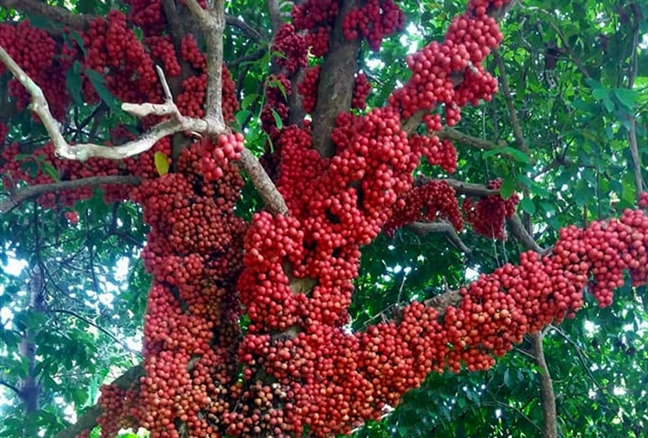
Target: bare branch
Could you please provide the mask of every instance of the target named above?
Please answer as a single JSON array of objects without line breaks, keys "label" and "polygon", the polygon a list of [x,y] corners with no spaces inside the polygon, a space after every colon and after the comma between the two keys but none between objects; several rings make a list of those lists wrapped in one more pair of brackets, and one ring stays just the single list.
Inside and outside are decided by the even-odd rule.
[{"label": "bare branch", "polygon": [[45,184],[30,186],[12,193],[8,198],[0,203],[0,214],[5,214],[15,208],[23,202],[38,196],[48,193],[56,192],[64,190],[71,190],[86,187],[96,187],[107,184],[116,184],[137,185],[141,182],[140,178],[133,176],[98,176],[68,181],[63,181],[50,184]]},{"label": "bare branch", "polygon": [[[97,426],[97,420],[103,411],[100,406],[96,404],[78,418],[77,422],[73,425],[57,433],[54,438],[74,438],[80,433],[87,430],[90,430]],[[144,369],[142,365],[136,365],[128,370],[110,384],[122,389],[126,389],[130,388],[132,384],[138,381],[141,377],[145,375]]]},{"label": "bare branch", "polygon": [[228,25],[235,27],[243,31],[244,34],[249,38],[257,42],[264,42],[266,39],[261,33],[245,22],[237,17],[232,16],[228,14],[225,16],[225,20]]},{"label": "bare branch", "polygon": [[330,136],[338,114],[343,111],[348,111],[351,106],[353,87],[353,77],[357,70],[357,54],[360,47],[360,38],[350,41],[345,38],[343,30],[344,17],[359,4],[359,0],[349,0],[343,2],[332,31],[329,46],[329,50],[324,59],[320,73],[317,94],[317,103],[313,116],[313,129],[312,133],[313,147],[324,157],[331,157],[335,151]]},{"label": "bare branch", "polygon": [[[139,154],[148,150],[159,140],[175,133],[185,131],[191,131],[205,134],[216,135],[226,132],[226,127],[221,117],[220,121],[212,119],[203,120],[180,117],[161,122],[139,138],[118,147],[109,147],[89,143],[85,144],[71,145],[66,141],[61,133],[59,122],[52,116],[47,102],[41,89],[10,56],[0,45],[0,59],[26,89],[32,97],[31,110],[38,115],[54,144],[57,155],[63,158],[82,161],[95,157],[117,160]],[[167,110],[174,114],[179,113],[172,102],[167,101],[163,110],[158,106],[151,104],[140,104],[140,113],[162,111],[165,115]],[[138,113],[138,104],[123,103],[122,108],[132,113]],[[220,85],[220,77],[217,85]]]},{"label": "bare branch", "polygon": [[0,0],[0,7],[15,9],[21,12],[33,15],[38,15],[46,17],[53,21],[60,23],[70,28],[78,30],[84,30],[88,28],[91,20],[96,18],[90,15],[73,13],[61,7],[51,6],[43,2],[36,0]]},{"label": "bare branch", "polygon": [[468,183],[466,182],[453,179],[443,179],[449,186],[453,188],[458,195],[462,194],[470,196],[479,197],[485,197],[499,194],[499,190],[495,189],[490,189],[485,186],[481,184]]},{"label": "bare branch", "polygon": [[511,230],[511,234],[519,241],[520,241],[527,250],[532,250],[541,254],[543,254],[547,251],[540,247],[537,243],[524,227],[520,218],[517,214],[516,214],[506,220]]},{"label": "bare branch", "polygon": [[450,290],[442,294],[429,299],[423,302],[426,306],[434,308],[441,314],[444,314],[447,307],[457,306],[463,298],[459,290]]}]

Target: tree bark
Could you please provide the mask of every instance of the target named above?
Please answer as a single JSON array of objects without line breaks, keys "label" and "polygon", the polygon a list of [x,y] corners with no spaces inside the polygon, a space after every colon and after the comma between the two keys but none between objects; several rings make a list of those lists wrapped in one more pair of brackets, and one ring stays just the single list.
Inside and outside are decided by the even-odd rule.
[{"label": "tree bark", "polygon": [[539,367],[540,389],[540,397],[544,420],[542,434],[543,438],[558,438],[557,418],[555,396],[553,388],[553,383],[548,368],[544,354],[542,341],[543,342],[544,335],[542,332],[531,336],[536,365]]}]

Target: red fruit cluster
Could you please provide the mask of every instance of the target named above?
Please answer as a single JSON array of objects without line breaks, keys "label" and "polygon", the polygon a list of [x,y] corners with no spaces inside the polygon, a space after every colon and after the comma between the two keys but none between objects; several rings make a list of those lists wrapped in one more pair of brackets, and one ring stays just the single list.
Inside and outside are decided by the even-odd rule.
[{"label": "red fruit cluster", "polygon": [[324,56],[328,52],[329,44],[329,35],[339,12],[340,4],[340,0],[307,0],[299,4],[294,6],[292,12],[292,22],[296,31],[305,31],[304,42],[307,48],[311,47],[311,54],[316,57]]},{"label": "red fruit cluster", "polygon": [[130,5],[129,20],[135,25],[141,28],[146,36],[159,36],[163,34],[166,29],[167,22],[163,10],[162,2],[159,0],[123,0],[122,3]]},{"label": "red fruit cluster", "polygon": [[180,50],[182,59],[190,63],[193,68],[199,71],[206,71],[207,67],[206,56],[199,48],[195,37],[191,34],[187,34],[182,38]]},{"label": "red fruit cluster", "polygon": [[3,146],[6,140],[7,136],[9,132],[9,128],[6,124],[0,123],[0,146]]},{"label": "red fruit cluster", "polygon": [[[84,69],[93,70],[104,77],[109,90],[115,96],[125,102],[139,103],[146,102],[157,103],[161,102],[162,91],[156,74],[153,60],[133,31],[127,27],[127,16],[116,10],[111,10],[106,18],[98,18],[90,22],[90,29],[83,36],[85,50]],[[85,99],[89,102],[98,102],[98,96],[92,83],[87,77],[84,86]]]},{"label": "red fruit cluster", "polygon": [[[389,104],[399,109],[405,119],[422,110],[429,111],[438,103],[464,105],[468,102],[475,103],[480,99],[489,100],[496,89],[496,81],[481,67],[481,63],[487,54],[498,45],[502,37],[496,22],[484,13],[469,12],[456,18],[448,30],[444,43],[433,42],[420,51],[406,58],[407,65],[412,71],[412,76],[403,88],[395,91],[390,97]],[[469,11],[481,11],[481,6],[475,8],[473,4],[479,2],[472,2]],[[451,121],[456,121],[458,114],[452,114]],[[451,108],[458,113],[458,108]]]},{"label": "red fruit cluster", "polygon": [[303,81],[298,86],[298,91],[302,97],[302,105],[306,113],[314,113],[317,102],[317,89],[321,68],[319,65],[306,70]]},{"label": "red fruit cluster", "polygon": [[437,165],[447,172],[451,174],[455,172],[457,168],[457,152],[452,141],[445,139],[441,140],[436,136],[422,136],[415,134],[410,137],[410,142],[414,150],[419,154],[425,157],[431,165]]},{"label": "red fruit cluster", "polygon": [[403,29],[405,18],[401,9],[391,0],[369,0],[361,7],[353,10],[347,14],[344,18],[343,28],[345,37],[349,40],[353,40],[359,37],[366,39],[371,49],[375,51],[378,51],[384,37]]},{"label": "red fruit cluster", "polygon": [[439,219],[444,219],[450,222],[456,230],[461,230],[463,226],[463,220],[456,196],[455,190],[444,181],[438,180],[433,180],[414,187],[399,198],[393,210],[393,214],[384,226],[384,232],[389,236],[393,236],[397,229],[409,223],[418,221],[429,222],[435,222]]},{"label": "red fruit cluster", "polygon": [[307,59],[308,47],[304,38],[296,33],[295,28],[292,24],[285,23],[280,27],[276,33],[273,44],[273,49],[283,55],[276,58],[277,64],[286,69],[289,74],[294,73],[297,69],[302,68],[307,66]]},{"label": "red fruit cluster", "polygon": [[354,86],[353,91],[352,102],[351,107],[357,109],[364,110],[366,107],[366,99],[371,91],[371,85],[366,75],[362,71],[355,76],[354,81]]},{"label": "red fruit cluster", "polygon": [[220,135],[216,141],[206,138],[200,142],[201,150],[202,173],[204,177],[205,182],[210,182],[215,181],[223,177],[225,171],[231,162],[239,159],[244,146],[243,142],[244,138],[242,134],[238,133],[228,134]]},{"label": "red fruit cluster", "polygon": [[[640,199],[638,204],[640,206],[639,207],[644,209],[648,208],[648,192],[644,192],[640,195]],[[0,139],[2,138],[0,135]],[[1,129],[0,131],[1,133]]]},{"label": "red fruit cluster", "polygon": [[[280,119],[283,125],[288,121],[289,116],[288,97],[292,92],[290,81],[286,75],[280,74],[278,75],[271,75],[268,79],[265,91],[265,103],[260,117],[264,131],[267,132],[273,142],[278,140],[280,131],[277,126],[276,116]],[[276,166],[272,166],[274,169]]]},{"label": "red fruit cluster", "polygon": [[66,212],[65,213],[65,218],[73,225],[74,225],[78,224],[79,220],[79,214],[77,211],[71,210]]},{"label": "red fruit cluster", "polygon": [[138,428],[138,423],[134,415],[137,411],[137,400],[136,391],[132,390],[125,390],[113,385],[103,385],[100,389],[100,393],[99,404],[102,410],[102,414],[98,419],[98,424],[101,429],[101,437],[116,437],[121,429]]},{"label": "red fruit cluster", "polygon": [[[199,73],[198,75],[189,77],[184,80],[182,84],[183,91],[176,99],[176,103],[181,113],[189,117],[200,118],[204,117],[204,105],[206,97],[207,87],[207,66],[206,57],[200,50],[194,37],[190,33],[183,38],[180,50],[182,58],[193,66]],[[239,103],[236,94],[236,85],[231,78],[231,74],[224,63],[222,66],[222,106],[223,116],[226,121],[233,121],[239,108]]]},{"label": "red fruit cluster", "polygon": [[170,77],[180,76],[181,70],[180,64],[178,62],[174,46],[169,36],[166,36],[152,36],[145,39],[145,43],[149,48],[152,55],[161,60],[164,67],[165,76]]},{"label": "red fruit cluster", "polygon": [[147,181],[132,191],[132,198],[143,205],[145,221],[151,225],[148,242],[142,256],[147,270],[153,274],[154,282],[149,295],[144,330],[145,368],[146,376],[141,378],[137,415],[138,424],[150,430],[153,437],[180,437],[175,424],[182,421],[190,435],[196,437],[215,436],[230,425],[223,421],[224,414],[233,409],[238,390],[236,385],[237,371],[236,361],[239,309],[235,280],[241,268],[244,223],[234,215],[233,210],[243,182],[236,168],[226,161],[237,158],[242,138],[237,134],[221,137],[209,152],[221,170],[220,179],[203,174],[201,160],[206,152],[205,145],[197,144],[183,151],[178,162],[178,172]]},{"label": "red fruit cluster", "polygon": [[[70,59],[66,56],[55,57],[60,48],[52,37],[43,30],[31,26],[28,20],[24,20],[16,25],[0,24],[0,44],[8,53],[43,90],[53,116],[59,120],[63,118],[68,104],[68,96],[65,84],[65,73],[71,64]],[[30,101],[30,96],[21,84],[13,77],[9,82],[9,94],[16,100],[18,111],[26,108]],[[6,68],[3,63],[0,63],[0,75],[5,72]]]},{"label": "red fruit cluster", "polygon": [[[506,200],[502,199],[498,194],[480,198],[475,204],[472,198],[467,198],[463,204],[463,209],[466,217],[466,221],[470,223],[474,231],[477,233],[493,239],[502,239],[504,236],[504,225],[505,219],[511,217],[515,212],[519,199],[518,194],[514,194]],[[496,190],[500,188],[502,183],[501,179],[497,179],[489,182],[487,188]]]}]

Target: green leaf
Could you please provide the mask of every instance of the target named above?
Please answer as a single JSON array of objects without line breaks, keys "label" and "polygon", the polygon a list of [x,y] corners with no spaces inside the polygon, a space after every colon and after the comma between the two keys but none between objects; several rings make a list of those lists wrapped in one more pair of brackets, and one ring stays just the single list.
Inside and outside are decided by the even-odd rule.
[{"label": "green leaf", "polygon": [[168,158],[163,152],[157,151],[154,155],[154,161],[156,169],[159,175],[162,176],[168,173],[170,166]]},{"label": "green leaf", "polygon": [[247,119],[247,118],[253,113],[249,110],[244,109],[237,112],[235,116],[239,129],[242,129]]},{"label": "green leaf", "polygon": [[55,181],[59,181],[60,179],[59,173],[50,163],[44,162],[41,165],[42,171],[51,178]]},{"label": "green leaf", "polygon": [[241,109],[246,110],[259,98],[259,94],[255,93],[251,93],[243,98],[241,102]]},{"label": "green leaf", "polygon": [[516,160],[516,161],[521,162],[526,164],[530,163],[530,157],[523,152],[517,149],[507,146],[506,147],[495,149],[490,150],[483,153],[483,158],[486,159],[496,155],[506,155],[510,156]]},{"label": "green leaf", "polygon": [[284,100],[287,100],[287,92],[285,88],[281,82],[275,77],[272,77],[270,81],[269,82],[269,86],[279,88],[283,96]]},{"label": "green leaf", "polygon": [[550,203],[545,201],[540,201],[540,203],[539,204],[542,209],[542,210],[551,215],[555,214],[556,211],[554,206]]},{"label": "green leaf", "polygon": [[612,100],[609,96],[610,95],[606,95],[603,99],[603,102],[606,109],[610,113],[614,111],[615,107],[615,106]]},{"label": "green leaf", "polygon": [[507,176],[503,179],[502,184],[500,190],[500,196],[505,200],[509,199],[513,194],[515,190],[515,180],[509,176]]},{"label": "green leaf", "polygon": [[276,126],[278,129],[282,129],[283,127],[283,122],[279,114],[273,109],[272,110],[272,114],[275,121]]},{"label": "green leaf", "polygon": [[614,93],[619,102],[628,110],[633,110],[635,106],[636,98],[637,100],[638,95],[637,91],[625,88],[615,89]]},{"label": "green leaf", "polygon": [[66,87],[72,98],[75,104],[79,105],[83,105],[83,100],[81,92],[82,87],[81,66],[80,61],[75,61],[72,68],[66,72]]},{"label": "green leaf", "polygon": [[601,88],[595,88],[597,89],[593,89],[592,93],[593,97],[597,100],[601,100],[609,96],[609,93],[607,89]]},{"label": "green leaf", "polygon": [[112,111],[116,111],[120,108],[118,100],[114,97],[106,87],[106,83],[105,79],[101,74],[94,70],[88,69],[84,71],[85,76],[89,79],[99,96],[109,107]]},{"label": "green leaf", "polygon": [[530,215],[531,215],[535,214],[536,210],[536,208],[534,202],[529,198],[523,198],[520,203],[521,209]]}]

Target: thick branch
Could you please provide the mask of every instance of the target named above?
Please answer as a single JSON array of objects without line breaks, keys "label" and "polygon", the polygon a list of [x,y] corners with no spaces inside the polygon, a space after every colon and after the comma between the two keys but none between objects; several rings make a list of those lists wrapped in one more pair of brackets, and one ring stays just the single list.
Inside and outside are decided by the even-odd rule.
[{"label": "thick branch", "polygon": [[84,30],[88,28],[91,20],[96,17],[84,14],[75,14],[61,7],[51,6],[43,2],[36,0],[0,0],[0,7],[15,9],[23,13],[34,15],[38,15],[46,17],[53,21],[64,25],[70,28],[78,30]]},{"label": "thick branch", "polygon": [[357,54],[360,47],[360,38],[349,42],[345,37],[343,31],[343,20],[347,13],[357,7],[359,2],[355,0],[348,0],[343,2],[330,36],[329,51],[326,56],[320,72],[317,94],[317,104],[313,116],[313,148],[319,152],[323,157],[331,157],[335,151],[330,136],[338,114],[350,110],[354,83],[353,77],[357,70]]},{"label": "thick branch", "polygon": [[[15,62],[0,45],[0,59],[25,87],[32,97],[31,109],[39,116],[54,144],[57,155],[67,159],[85,160],[91,157],[99,157],[111,159],[121,159],[144,152],[149,149],[158,141],[167,136],[186,131],[190,131],[213,136],[228,132],[223,120],[221,103],[222,41],[222,26],[220,26],[220,37],[210,37],[211,44],[219,45],[221,51],[217,65],[210,73],[218,76],[218,81],[211,81],[208,85],[211,89],[211,110],[206,119],[193,119],[182,116],[174,102],[168,85],[162,73],[158,70],[166,99],[165,104],[122,104],[122,109],[141,118],[152,114],[172,117],[157,125],[138,139],[117,147],[109,147],[92,144],[70,145],[62,136],[59,123],[53,118],[42,90]],[[275,212],[287,214],[288,210],[280,194],[256,158],[248,150],[244,150],[241,159],[242,167],[249,173],[252,180],[257,186],[269,209]],[[218,15],[222,18],[222,1],[215,11],[205,11],[194,1],[188,1],[188,5],[194,4],[200,12],[195,12],[210,30],[218,20],[213,17]],[[48,189],[38,186],[30,187],[29,197],[50,191],[54,188],[50,185]],[[6,205],[7,211],[16,206],[16,198],[12,196],[13,201]],[[74,188],[75,181],[70,181],[68,186],[57,186],[57,188]],[[97,185],[109,182],[104,179],[102,183],[88,178],[86,182],[90,181]],[[218,92],[214,91],[213,87],[218,87]],[[214,67],[214,58],[210,66]]]},{"label": "thick branch", "polygon": [[[54,438],[74,438],[80,433],[84,431],[93,429],[98,424],[97,421],[102,412],[101,407],[97,404],[92,407],[77,419],[77,422],[73,425],[57,433]],[[145,373],[142,365],[138,365],[131,368],[111,383],[113,385],[121,389],[126,389],[130,388],[132,384],[138,381]]]},{"label": "thick branch", "polygon": [[281,16],[281,10],[280,12],[279,2],[276,0],[267,0],[268,8],[273,35],[276,34],[277,30],[281,27],[283,20]]},{"label": "thick branch", "polygon": [[516,214],[506,220],[511,230],[511,234],[528,250],[532,250],[541,254],[545,253],[545,250],[541,247],[538,244],[524,227],[520,218],[517,214]]},{"label": "thick branch", "polygon": [[84,187],[97,187],[107,184],[116,184],[137,185],[141,182],[140,178],[133,176],[96,176],[76,180],[64,181],[48,184],[35,185],[26,187],[11,194],[9,198],[0,203],[0,214],[5,214],[18,206],[23,202],[43,194],[76,189]]},{"label": "thick branch", "polygon": [[206,115],[205,119],[219,125],[224,125],[224,120],[222,112],[222,74],[223,52],[223,34],[225,23],[224,4],[224,0],[214,0],[214,4],[212,8],[208,10],[204,10],[197,2],[197,0],[187,0],[187,6],[197,19],[205,38],[207,59],[207,94],[205,111]]},{"label": "thick branch", "polygon": [[437,222],[431,223],[419,222],[415,222],[407,225],[407,228],[418,235],[423,236],[433,233],[444,233],[450,242],[459,250],[468,255],[472,254],[471,250],[460,238],[451,224],[446,222]]},{"label": "thick branch", "polygon": [[536,364],[539,368],[540,390],[540,396],[543,413],[543,438],[557,438],[558,434],[555,395],[554,393],[552,380],[545,358],[543,348],[543,342],[544,334],[541,332],[531,336],[531,340]]},{"label": "thick branch", "polygon": [[240,162],[242,167],[248,175],[257,189],[261,197],[264,201],[269,211],[276,214],[288,215],[288,209],[283,198],[279,192],[271,179],[265,171],[258,160],[248,149],[244,149],[241,155]]},{"label": "thick branch", "polygon": [[495,189],[490,189],[485,186],[481,184],[468,183],[466,182],[453,179],[443,179],[449,186],[453,188],[458,195],[462,194],[475,197],[485,197],[499,194],[499,190]]},{"label": "thick branch", "polygon": [[242,20],[236,17],[229,15],[225,15],[225,20],[228,25],[235,27],[239,29],[249,38],[257,42],[262,42],[267,39],[258,31],[248,24]]},{"label": "thick branch", "polygon": [[446,139],[462,143],[475,148],[488,150],[495,149],[506,146],[506,143],[498,143],[471,136],[452,128],[446,126],[439,131],[435,133],[440,139]]}]

